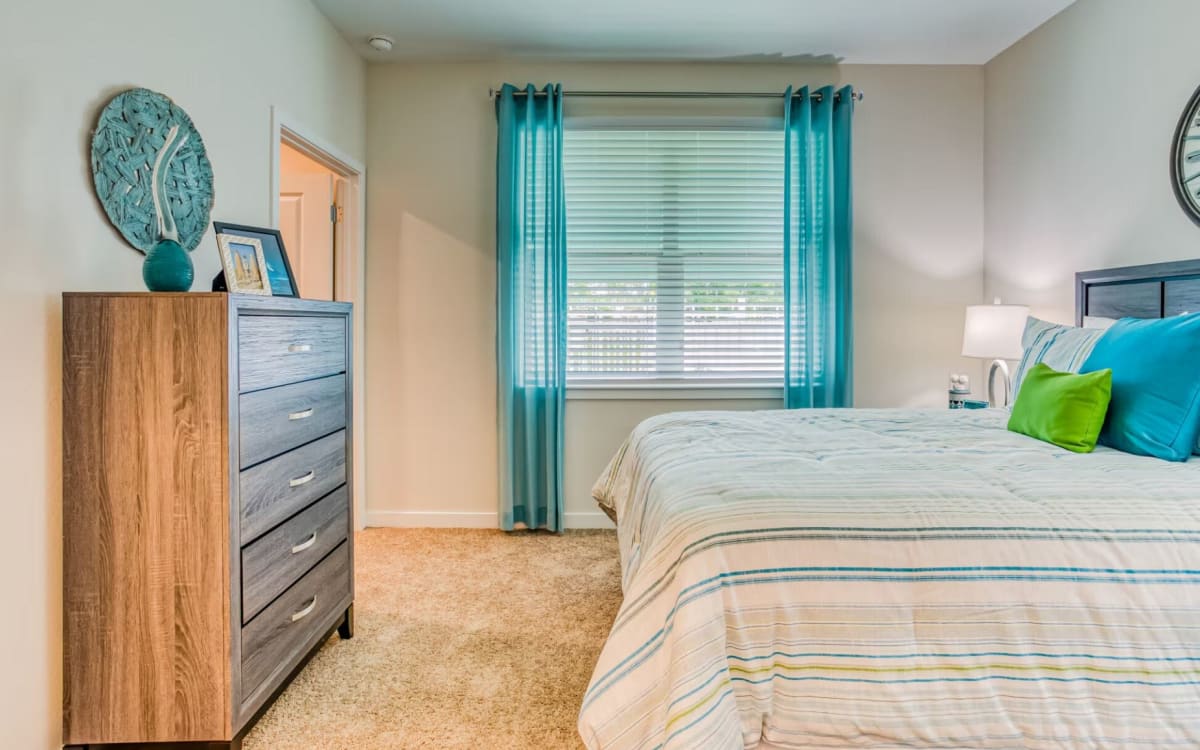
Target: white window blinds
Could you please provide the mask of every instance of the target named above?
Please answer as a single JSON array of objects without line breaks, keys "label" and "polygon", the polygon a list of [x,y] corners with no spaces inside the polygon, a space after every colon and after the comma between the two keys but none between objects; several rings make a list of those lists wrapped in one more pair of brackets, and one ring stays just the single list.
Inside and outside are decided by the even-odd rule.
[{"label": "white window blinds", "polygon": [[564,139],[564,169],[567,212],[568,280],[568,385],[779,385],[783,378],[783,137],[780,131],[709,129],[567,129]]}]

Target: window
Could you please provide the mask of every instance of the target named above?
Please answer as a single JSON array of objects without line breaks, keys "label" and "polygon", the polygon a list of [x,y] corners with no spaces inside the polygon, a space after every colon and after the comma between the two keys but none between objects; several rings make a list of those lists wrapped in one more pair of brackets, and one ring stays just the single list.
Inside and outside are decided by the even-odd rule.
[{"label": "window", "polygon": [[778,130],[684,129],[569,129],[564,137],[564,170],[567,211],[568,283],[568,385],[781,385],[783,365],[783,136]]}]

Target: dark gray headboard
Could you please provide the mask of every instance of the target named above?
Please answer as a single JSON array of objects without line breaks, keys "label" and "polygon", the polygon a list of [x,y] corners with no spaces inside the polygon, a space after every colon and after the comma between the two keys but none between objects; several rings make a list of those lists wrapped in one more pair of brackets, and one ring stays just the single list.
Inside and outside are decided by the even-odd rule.
[{"label": "dark gray headboard", "polygon": [[1184,261],[1150,264],[1076,273],[1076,325],[1082,325],[1084,316],[1155,318],[1169,317],[1189,312],[1200,312],[1200,260]]}]

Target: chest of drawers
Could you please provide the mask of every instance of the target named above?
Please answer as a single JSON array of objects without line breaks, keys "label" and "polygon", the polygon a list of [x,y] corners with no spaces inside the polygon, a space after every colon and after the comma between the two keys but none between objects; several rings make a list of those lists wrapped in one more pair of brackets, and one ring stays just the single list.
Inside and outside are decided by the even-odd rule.
[{"label": "chest of drawers", "polygon": [[218,294],[64,294],[63,325],[64,741],[71,747],[97,747],[130,743],[148,747],[200,743],[209,748],[236,748],[256,717],[336,628],[345,639],[352,635],[353,580],[350,304]]}]

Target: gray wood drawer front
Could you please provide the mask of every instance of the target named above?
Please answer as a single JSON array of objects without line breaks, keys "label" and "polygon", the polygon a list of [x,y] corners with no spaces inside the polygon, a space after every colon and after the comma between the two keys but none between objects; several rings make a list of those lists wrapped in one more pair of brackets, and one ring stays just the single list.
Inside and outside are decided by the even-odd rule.
[{"label": "gray wood drawer front", "polygon": [[304,647],[345,603],[351,593],[349,543],[343,543],[243,628],[241,632],[242,656],[242,695],[250,695],[275,670],[290,661],[290,657]]},{"label": "gray wood drawer front", "polygon": [[243,600],[242,613],[244,623],[249,621],[348,536],[349,512],[346,487],[344,485],[268,533],[242,551]]},{"label": "gray wood drawer front", "polygon": [[241,541],[244,546],[346,481],[346,432],[343,430],[300,447],[242,472],[239,477],[241,505]]},{"label": "gray wood drawer front", "polygon": [[342,316],[283,316],[241,315],[238,320],[239,390],[243,392],[276,386],[346,372],[346,318]]},{"label": "gray wood drawer front", "polygon": [[240,450],[241,466],[245,468],[340,429],[346,427],[346,387],[344,374],[245,394],[239,396],[240,418]]}]

